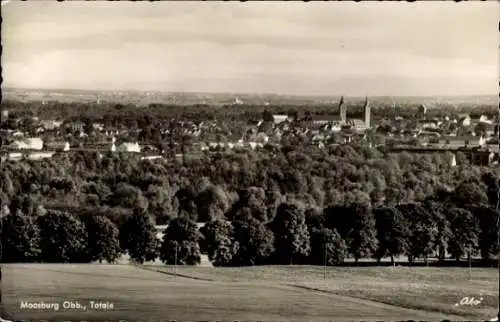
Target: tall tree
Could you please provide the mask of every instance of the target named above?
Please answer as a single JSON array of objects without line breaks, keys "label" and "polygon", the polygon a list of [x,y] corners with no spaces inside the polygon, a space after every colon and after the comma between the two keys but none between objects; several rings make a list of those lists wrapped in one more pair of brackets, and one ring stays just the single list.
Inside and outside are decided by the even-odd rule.
[{"label": "tall tree", "polygon": [[499,249],[498,238],[499,230],[497,224],[497,220],[499,215],[499,211],[495,208],[491,206],[481,205],[477,206],[471,207],[469,209],[477,219],[479,223],[479,229],[478,244],[480,251],[482,259],[489,259],[499,255],[500,247]]},{"label": "tall tree", "polygon": [[407,252],[408,250],[408,243],[409,227],[404,217],[399,210],[393,207],[384,207],[380,208],[374,209],[374,214],[376,222],[377,238],[379,242],[376,254],[376,259],[380,262],[381,258],[389,255],[391,259],[391,263],[394,264],[394,257]]},{"label": "tall tree", "polygon": [[79,220],[75,217],[66,212],[50,210],[46,215],[38,217],[37,223],[40,229],[40,238],[41,258],[43,262],[54,263],[88,262],[87,249],[87,242],[88,242],[86,229],[84,223]]},{"label": "tall tree", "polygon": [[198,212],[196,202],[196,198],[197,194],[192,187],[182,188],[182,189],[178,190],[174,197],[174,201],[177,205],[178,212],[180,216],[187,216],[194,221],[198,221]]},{"label": "tall tree", "polygon": [[454,194],[454,199],[453,197],[454,202],[457,207],[464,207],[469,204],[484,204],[488,202],[488,196],[486,195],[485,188],[481,187],[480,183],[475,181],[468,180],[459,184],[455,189]]},{"label": "tall tree", "polygon": [[198,221],[205,222],[209,221],[218,217],[222,217],[227,210],[229,205],[229,201],[227,196],[224,190],[220,186],[216,186],[210,185],[198,194],[196,201],[198,212]]},{"label": "tall tree", "polygon": [[275,252],[273,259],[279,264],[285,264],[300,263],[309,255],[310,249],[310,238],[306,223],[304,205],[298,202],[292,203],[283,203],[278,207],[276,215],[271,226],[275,236],[274,245],[275,243]]},{"label": "tall tree", "polygon": [[39,259],[40,251],[39,245],[40,233],[37,223],[33,218],[25,215],[19,210],[14,214],[9,214],[1,218],[0,219],[0,226],[2,253],[0,260],[4,263],[11,263],[34,262]]},{"label": "tall tree", "polygon": [[429,211],[420,204],[416,203],[409,203],[407,204],[400,204],[397,208],[403,215],[409,224],[410,233],[408,237],[409,248],[407,253],[410,264],[416,258],[422,257],[426,263],[429,256],[433,253],[435,241],[438,230],[437,224]]},{"label": "tall tree", "polygon": [[212,256],[212,262],[214,266],[231,266],[233,262],[233,258],[238,252],[239,248],[239,244],[233,240],[230,236],[220,238],[217,244],[217,247],[214,252]]},{"label": "tall tree", "polygon": [[274,253],[274,236],[272,231],[263,223],[253,218],[249,218],[245,216],[236,217],[233,223],[233,240],[235,241],[237,252],[233,257],[233,265],[242,266],[261,265],[269,262],[269,257]]},{"label": "tall tree", "polygon": [[218,260],[221,267],[223,263],[230,263],[234,254],[231,250],[234,243],[232,239],[233,233],[233,228],[231,223],[223,219],[217,219],[211,221],[204,226],[201,230],[203,236],[202,251],[206,251],[209,257],[213,262],[217,256],[221,257]]},{"label": "tall tree", "polygon": [[440,261],[444,261],[446,254],[447,247],[452,234],[449,221],[447,217],[447,212],[445,204],[437,202],[430,201],[426,201],[423,205],[430,213],[437,227],[436,234],[434,238],[434,245],[433,247],[437,252],[438,257]]},{"label": "tall tree", "polygon": [[153,261],[157,258],[159,242],[156,236],[156,229],[151,215],[143,211],[136,211],[126,222],[123,226],[120,232],[121,245],[123,250],[127,251],[131,259],[141,264],[148,261]]},{"label": "tall tree", "polygon": [[251,187],[249,188],[238,191],[238,199],[231,207],[225,216],[231,221],[238,220],[240,221],[254,219],[260,222],[266,223],[268,219],[267,212],[267,208],[265,202],[265,194],[262,188]]},{"label": "tall tree", "polygon": [[310,264],[317,265],[326,265],[331,266],[343,262],[347,247],[345,242],[335,229],[333,230],[326,228],[313,228],[311,235],[311,251],[309,257]]},{"label": "tall tree", "polygon": [[477,219],[473,216],[471,212],[465,209],[459,208],[451,208],[448,213],[452,235],[449,242],[448,249],[449,252],[458,262],[463,255],[467,255],[469,258],[476,253],[478,247],[479,235],[479,227]]},{"label": "tall tree", "polygon": [[486,193],[488,197],[489,203],[494,206],[496,206],[499,200],[498,199],[498,194],[500,189],[499,182],[499,178],[491,172],[486,172],[488,173],[483,174],[481,178],[486,187]]},{"label": "tall tree", "polygon": [[375,219],[371,210],[366,204],[353,204],[349,209],[349,218],[350,228],[346,240],[350,254],[354,257],[356,264],[360,258],[369,257],[373,255],[376,251],[378,242],[376,238],[377,231],[376,230],[376,224]]},{"label": "tall tree", "polygon": [[165,231],[160,251],[160,259],[167,264],[194,265],[201,262],[201,255],[198,243],[200,236],[196,223],[187,217],[179,217],[172,220]]},{"label": "tall tree", "polygon": [[88,253],[91,261],[97,261],[101,262],[105,260],[109,263],[115,262],[120,255],[119,231],[115,224],[105,216],[94,214],[88,214],[83,217],[83,221],[86,227],[88,239]]}]

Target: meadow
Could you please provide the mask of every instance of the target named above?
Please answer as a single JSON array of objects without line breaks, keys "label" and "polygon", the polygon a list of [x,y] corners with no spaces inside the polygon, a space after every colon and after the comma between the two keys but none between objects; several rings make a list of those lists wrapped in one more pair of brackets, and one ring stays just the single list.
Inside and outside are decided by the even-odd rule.
[{"label": "meadow", "polygon": [[[193,320],[279,320],[296,321],[311,320],[315,321],[382,320],[486,320],[496,316],[498,309],[498,269],[473,268],[470,280],[466,268],[396,267],[327,267],[326,277],[322,267],[304,266],[273,266],[234,268],[192,267],[170,267],[158,265],[133,266],[129,265],[47,264],[14,264],[3,265],[2,296],[5,310],[15,319],[142,319],[163,320],[174,319],[178,321]],[[60,302],[60,311],[19,309],[21,301],[32,302]],[[99,301],[113,303],[114,309],[102,310],[90,309],[89,301]],[[465,296],[483,300],[475,305],[455,305]],[[77,302],[88,309],[62,309],[62,301]]]}]

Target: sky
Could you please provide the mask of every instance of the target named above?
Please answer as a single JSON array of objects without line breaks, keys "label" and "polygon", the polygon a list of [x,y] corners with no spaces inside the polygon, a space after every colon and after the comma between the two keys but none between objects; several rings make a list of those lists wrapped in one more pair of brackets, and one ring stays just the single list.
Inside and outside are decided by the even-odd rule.
[{"label": "sky", "polygon": [[101,90],[133,90],[179,92],[272,93],[306,95],[401,96],[452,95],[486,95],[498,93],[499,57],[498,23],[500,15],[498,2],[377,2],[245,2],[94,2],[72,1],[59,2],[37,1],[20,2],[13,0],[2,5],[3,85],[8,87]]}]

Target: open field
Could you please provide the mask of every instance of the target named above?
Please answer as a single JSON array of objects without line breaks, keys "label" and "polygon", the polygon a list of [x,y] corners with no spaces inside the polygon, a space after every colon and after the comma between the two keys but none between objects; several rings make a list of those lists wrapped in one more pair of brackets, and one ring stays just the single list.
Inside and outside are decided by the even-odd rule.
[{"label": "open field", "polygon": [[[472,280],[467,281],[467,269],[457,268],[338,268],[328,268],[326,281],[321,267],[298,266],[228,268],[177,267],[175,275],[172,267],[152,266],[137,267],[126,265],[19,264],[3,266],[2,292],[5,309],[11,314],[10,318],[23,319],[79,318],[84,319],[136,319],[217,320],[315,320],[409,320],[485,320],[496,316],[498,309],[498,271],[494,269],[472,269]],[[61,303],[60,310],[20,310],[20,301]],[[114,310],[102,311],[92,310],[87,302],[92,300],[114,303]],[[479,298],[484,300],[476,306],[454,306],[465,296]],[[63,310],[62,301],[73,301],[87,306],[87,310]]]}]

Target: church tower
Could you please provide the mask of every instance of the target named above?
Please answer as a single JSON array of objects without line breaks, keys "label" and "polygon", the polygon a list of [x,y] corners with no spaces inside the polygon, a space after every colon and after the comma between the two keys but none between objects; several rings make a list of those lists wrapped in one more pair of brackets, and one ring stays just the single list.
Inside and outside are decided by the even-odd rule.
[{"label": "church tower", "polygon": [[364,111],[365,117],[365,124],[366,128],[370,128],[370,122],[371,112],[367,96],[365,99]]},{"label": "church tower", "polygon": [[339,110],[341,122],[344,126],[345,125],[347,121],[346,114],[346,108],[344,104],[344,100],[343,96],[342,96],[339,103]]}]

